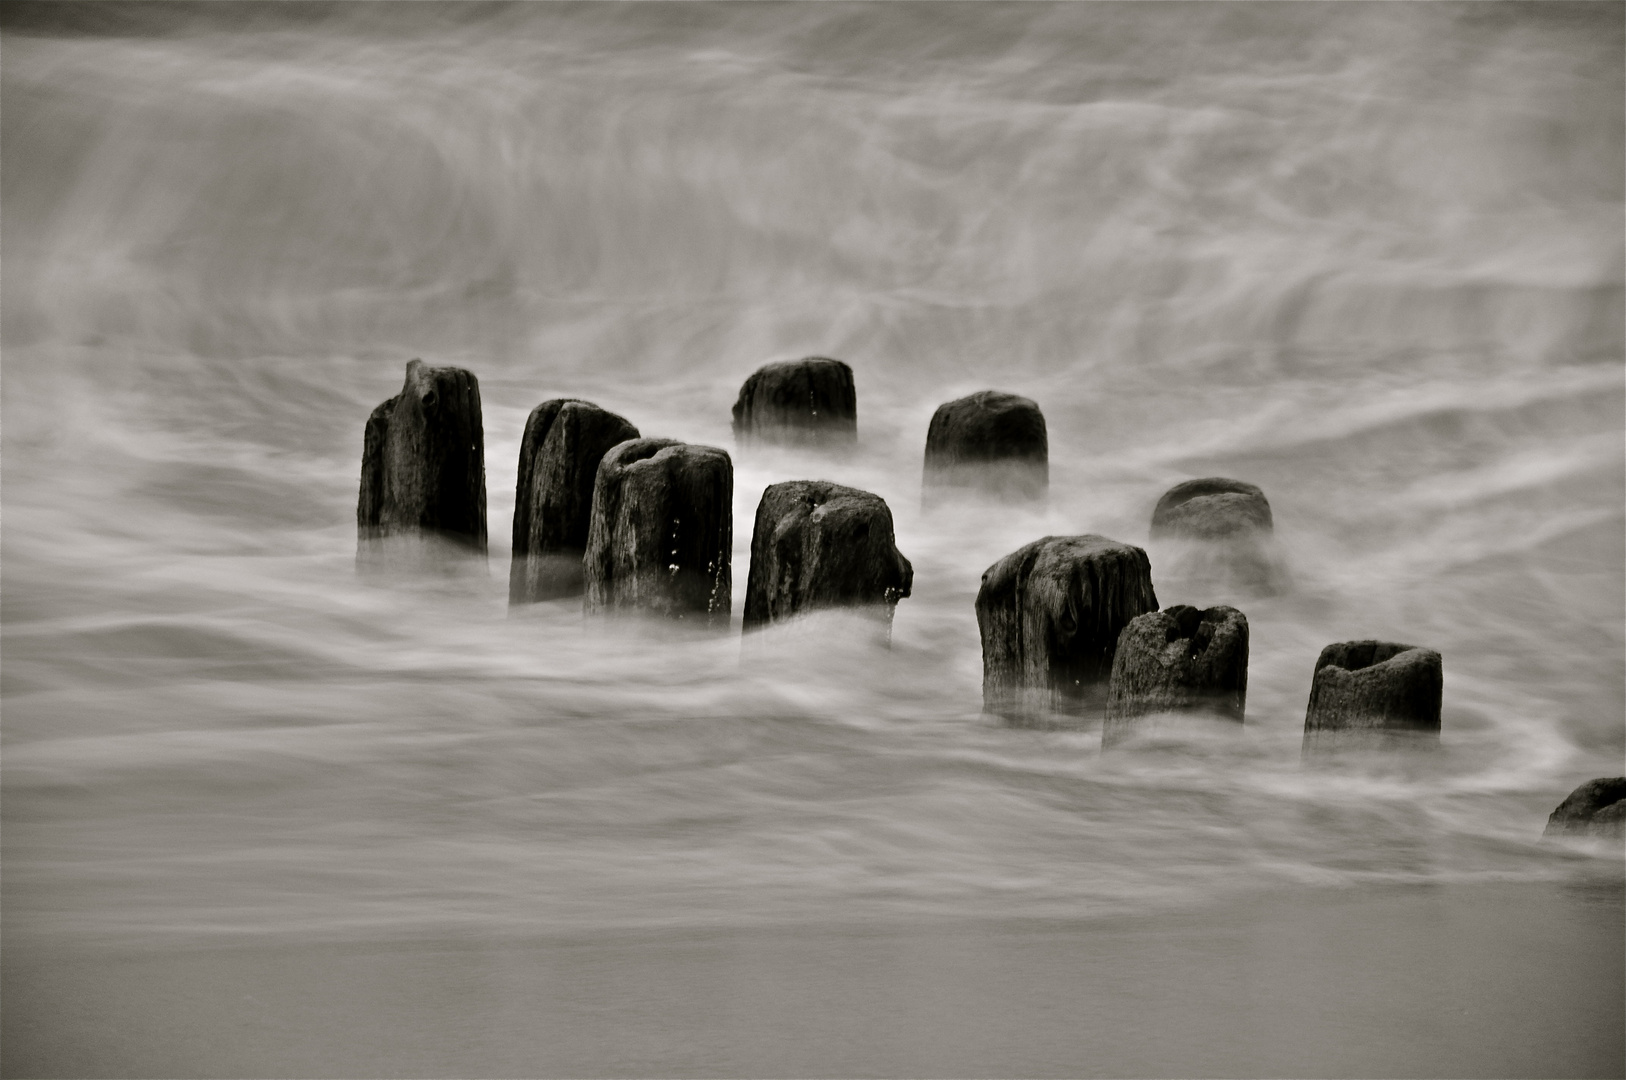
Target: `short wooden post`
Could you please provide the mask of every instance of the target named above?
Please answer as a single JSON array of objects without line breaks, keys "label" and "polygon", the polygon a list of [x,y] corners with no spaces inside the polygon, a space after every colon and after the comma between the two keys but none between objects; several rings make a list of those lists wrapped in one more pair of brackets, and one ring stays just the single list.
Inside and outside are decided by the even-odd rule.
[{"label": "short wooden post", "polygon": [[595,613],[641,610],[726,628],[730,620],[733,468],[729,455],[721,449],[658,438],[640,438],[616,445],[604,455],[597,474],[585,558],[585,611]]},{"label": "short wooden post", "polygon": [[766,488],[756,513],[743,621],[746,630],[780,621],[820,607],[869,607],[881,612],[889,623],[898,600],[910,594],[913,573],[911,563],[896,549],[892,515],[885,501],[872,493],[823,481],[791,481]]},{"label": "short wooden post", "polygon": [[528,417],[520,451],[513,528],[513,551],[510,574],[510,603],[519,604],[582,594],[584,586],[582,560],[586,549],[597,470],[606,452],[618,443],[640,437],[637,428],[620,416],[578,399],[554,399],[538,405]]},{"label": "short wooden post", "polygon": [[1244,718],[1248,657],[1248,624],[1244,613],[1226,605],[1205,609],[1179,605],[1133,618],[1119,637],[1109,686],[1107,714],[1103,730],[1103,748],[1129,737],[1141,717],[1156,713],[1197,712],[1214,714],[1241,724]]},{"label": "short wooden post", "polygon": [[1348,746],[1389,746],[1420,738],[1436,741],[1440,730],[1443,679],[1441,654],[1428,648],[1371,640],[1335,643],[1323,649],[1315,665],[1305,724],[1304,752]]},{"label": "short wooden post", "polygon": [[932,418],[926,440],[923,482],[925,500],[930,503],[957,489],[1017,500],[1043,499],[1048,489],[1048,441],[1045,420],[1037,404],[1028,398],[995,391],[984,391],[940,405]]},{"label": "short wooden post", "polygon": [[487,546],[486,503],[480,394],[476,377],[465,369],[428,366],[416,358],[407,365],[403,391],[374,409],[365,424],[363,458],[357,516],[359,545],[364,553],[371,542],[399,535],[438,536],[484,553]]},{"label": "short wooden post", "polygon": [[1601,777],[1582,784],[1560,803],[1549,817],[1543,836],[1594,836],[1617,839],[1626,835],[1626,777]]},{"label": "short wooden post", "polygon": [[1085,700],[1101,698],[1111,673],[1120,632],[1134,617],[1158,608],[1148,558],[1142,549],[1095,535],[1042,538],[1001,559],[984,573],[976,604],[983,653],[985,710],[1015,718],[1034,713],[1076,710]]},{"label": "short wooden post", "polygon": [[767,364],[747,378],[732,409],[734,434],[741,443],[756,441],[819,445],[851,443],[857,438],[856,393],[852,367],[839,360],[820,357]]}]

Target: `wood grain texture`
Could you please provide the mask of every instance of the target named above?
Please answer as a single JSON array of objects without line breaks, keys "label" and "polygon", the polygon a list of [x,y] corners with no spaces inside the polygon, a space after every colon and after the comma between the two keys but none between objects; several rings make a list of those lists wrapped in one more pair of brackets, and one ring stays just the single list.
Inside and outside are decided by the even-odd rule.
[{"label": "wood grain texture", "polygon": [[640,437],[638,429],[623,417],[580,399],[554,399],[538,405],[528,417],[519,455],[510,575],[510,603],[524,603],[580,595],[584,588],[582,562],[590,529],[592,500],[598,468],[606,452],[619,443]]},{"label": "wood grain texture", "polygon": [[408,363],[402,392],[377,407],[366,421],[357,517],[359,539],[364,542],[405,533],[435,534],[484,552],[487,544],[486,505],[481,407],[478,381],[472,373],[455,367],[431,367],[416,359]]},{"label": "wood grain texture", "polygon": [[1227,605],[1201,609],[1182,604],[1131,619],[1119,637],[1109,687],[1103,746],[1119,741],[1135,730],[1135,719],[1149,714],[1172,712],[1200,712],[1216,714],[1242,724],[1245,710],[1249,638],[1248,621],[1243,613]]},{"label": "wood grain texture", "polygon": [[730,622],[733,467],[729,455],[721,449],[659,438],[642,438],[621,443],[606,453],[598,469],[585,557],[585,610],[590,613],[640,610],[725,628]]},{"label": "wood grain texture", "polygon": [[985,571],[976,604],[983,654],[985,711],[1009,715],[1076,708],[1083,699],[1100,695],[1111,674],[1119,635],[1132,619],[1158,607],[1145,551],[1098,535],[1044,538],[1018,549]]},{"label": "wood grain texture", "polygon": [[852,367],[841,361],[820,356],[765,365],[749,376],[742,386],[732,411],[734,435],[742,442],[759,441],[798,444],[837,444],[854,442],[857,434],[857,403]]},{"label": "wood grain texture", "polygon": [[823,481],[793,481],[770,486],[763,494],[755,518],[744,615],[746,629],[786,619],[813,609],[836,607],[872,607],[882,611],[889,622],[898,600],[910,594],[913,576],[912,564],[896,549],[892,515],[885,501],[872,493]]}]

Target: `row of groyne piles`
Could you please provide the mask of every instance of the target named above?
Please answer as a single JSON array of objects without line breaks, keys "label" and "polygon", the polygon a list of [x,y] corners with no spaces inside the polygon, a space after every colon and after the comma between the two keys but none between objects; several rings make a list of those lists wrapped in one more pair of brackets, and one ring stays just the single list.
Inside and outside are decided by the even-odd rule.
[{"label": "row of groyne piles", "polygon": [[[1248,617],[1234,606],[1160,608],[1144,548],[1090,534],[1039,538],[999,560],[983,574],[975,605],[982,650],[984,711],[1019,725],[1058,716],[1100,715],[1103,750],[1122,743],[1159,718],[1189,714],[1240,726],[1245,720],[1249,642]],[[631,421],[585,400],[563,398],[544,401],[528,414],[518,462],[509,599],[515,605],[580,596],[587,615],[637,611],[724,629],[731,623],[733,462],[724,449],[643,435]],[[483,554],[488,543],[479,385],[472,372],[411,361],[400,393],[378,406],[366,421],[358,511],[359,563],[386,560],[393,543],[451,543]],[[891,622],[897,603],[912,594],[913,566],[897,548],[890,507],[873,493],[821,480],[790,480],[765,488],[753,524],[743,623],[748,631],[821,609],[853,609]],[[1438,744],[1443,691],[1442,657],[1432,648],[1360,639],[1328,644],[1313,668],[1303,736],[1303,753]],[[1048,436],[1042,410],[1029,398],[988,390],[942,404],[932,416],[925,444],[922,495],[925,506],[964,491],[1016,502],[1043,499],[1048,491]],[[1260,487],[1213,476],[1180,483],[1162,495],[1151,516],[1149,536],[1183,545],[1188,566],[1256,595],[1281,588],[1271,506]],[[830,448],[857,441],[857,401],[852,369],[843,361],[816,357],[764,366],[746,380],[732,409],[736,441]],[[1581,786],[1552,813],[1548,835],[1621,834],[1626,825],[1626,778],[1601,778]]]}]

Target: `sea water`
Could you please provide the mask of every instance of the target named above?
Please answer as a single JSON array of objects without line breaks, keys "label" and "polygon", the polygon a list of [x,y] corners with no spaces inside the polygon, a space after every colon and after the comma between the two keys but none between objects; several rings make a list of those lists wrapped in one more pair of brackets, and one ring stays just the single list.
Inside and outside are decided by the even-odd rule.
[{"label": "sea water", "polygon": [[[1102,5],[366,5],[17,9],[3,32],[3,905],[7,1075],[955,1074],[1619,1075],[1623,1067],[1620,848],[1542,843],[1545,816],[1579,782],[1624,768],[1623,17],[1620,4]],[[1240,732],[1174,731],[1101,754],[1099,719],[1017,728],[982,713],[974,598],[985,567],[1039,536],[1093,532],[1144,546],[1152,505],[1173,482],[1216,474],[1258,483],[1271,499],[1287,588],[1248,596],[1152,562],[1160,602],[1237,605],[1252,626],[1246,722]],[[506,604],[517,450],[528,410],[556,396],[586,397],[656,435],[726,447],[735,457],[733,634],[647,621],[584,622],[579,603]],[[476,373],[484,412],[490,555],[404,578],[357,577],[355,513],[363,423],[416,357]],[[836,614],[739,638],[753,511],[767,484],[826,478],[884,496],[915,579],[885,640]],[[1315,657],[1328,642],[1369,637],[1430,646],[1445,658],[1439,750],[1302,762],[1303,714]],[[921,507],[921,448],[937,404],[988,387],[1037,400],[1050,428],[1048,501]],[[762,362],[836,356],[855,369],[860,438],[848,454],[736,447],[728,423],[737,386]]]}]

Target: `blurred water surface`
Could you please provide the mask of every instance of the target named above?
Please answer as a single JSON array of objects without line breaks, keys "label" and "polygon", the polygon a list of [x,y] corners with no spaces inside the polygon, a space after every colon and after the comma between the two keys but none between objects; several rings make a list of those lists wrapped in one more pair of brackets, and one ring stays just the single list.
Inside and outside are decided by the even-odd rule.
[{"label": "blurred water surface", "polygon": [[[359,5],[20,9],[3,33],[4,910],[8,944],[354,943],[460,932],[493,936],[959,918],[1054,919],[1191,908],[1292,886],[1355,891],[1398,883],[1565,882],[1599,872],[1597,854],[1539,844],[1546,813],[1580,780],[1622,771],[1624,732],[1622,8],[1618,5],[1411,5]],[[779,479],[832,478],[885,496],[916,575],[886,650],[836,616],[740,640],[645,624],[586,625],[572,602],[506,610],[508,542],[519,439],[530,407],[560,395],[588,397],[654,434],[712,443],[735,453],[735,628],[757,498]],[[981,715],[974,593],[984,567],[1045,533],[1097,532],[1143,544],[1152,503],[1173,481],[1215,473],[1258,482],[1270,496],[1294,588],[1275,598],[1238,598],[1154,572],[1162,603],[1234,601],[1253,626],[1247,724],[1240,738],[1180,737],[1102,756],[1098,728],[1016,731]],[[482,381],[491,568],[387,585],[357,579],[353,558],[362,423],[415,357],[470,367]],[[1327,642],[1367,636],[1425,644],[1445,655],[1445,721],[1439,753],[1303,767],[1298,753],[1312,662]],[[920,447],[937,403],[987,386],[1035,397],[1050,421],[1052,494],[1043,509],[920,508]],[[763,361],[813,354],[845,358],[857,372],[860,444],[849,457],[735,449],[727,422],[735,389]]]}]

